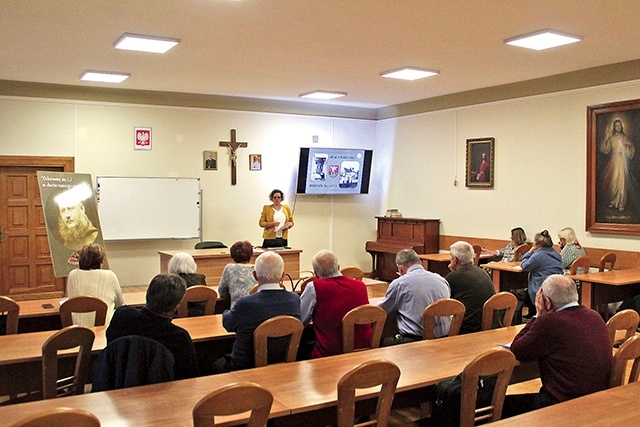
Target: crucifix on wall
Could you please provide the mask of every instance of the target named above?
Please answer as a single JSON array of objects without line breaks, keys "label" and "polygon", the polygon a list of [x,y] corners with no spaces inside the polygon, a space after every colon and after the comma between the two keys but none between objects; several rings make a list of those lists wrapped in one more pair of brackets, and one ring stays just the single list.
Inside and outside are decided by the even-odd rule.
[{"label": "crucifix on wall", "polygon": [[241,147],[246,147],[249,145],[245,142],[236,142],[236,130],[231,128],[231,136],[230,141],[220,141],[218,145],[228,147],[230,152],[231,168],[231,185],[236,185],[237,159],[237,149]]}]

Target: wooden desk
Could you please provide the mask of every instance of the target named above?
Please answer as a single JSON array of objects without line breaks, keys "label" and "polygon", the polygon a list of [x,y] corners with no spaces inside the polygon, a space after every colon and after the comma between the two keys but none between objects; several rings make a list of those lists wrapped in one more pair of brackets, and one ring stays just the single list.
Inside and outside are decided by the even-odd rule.
[{"label": "wooden desk", "polygon": [[[168,265],[170,260],[177,252],[185,252],[192,255],[197,265],[199,274],[204,274],[209,284],[218,284],[222,275],[223,270],[226,264],[233,262],[228,249],[202,249],[198,250],[170,251],[159,251],[160,259],[160,271],[165,274],[169,272]],[[294,280],[299,278],[300,272],[300,254],[303,250],[295,249],[285,249],[276,251],[283,258],[285,266],[285,272],[289,274]],[[254,249],[254,253],[251,262],[255,262],[255,258],[263,252]]]},{"label": "wooden desk", "polygon": [[581,282],[581,294],[582,304],[593,309],[597,309],[599,305],[622,300],[626,298],[640,293],[640,269],[627,269],[623,270],[618,270],[602,272],[589,273],[569,276],[573,279]]},{"label": "wooden desk", "polygon": [[[0,407],[1,425],[11,425],[35,412],[63,406],[87,410],[98,417],[103,427],[116,426],[193,426],[192,409],[200,399],[213,390],[228,384],[242,381],[233,373],[217,375],[118,390],[74,396]],[[269,417],[279,417],[290,414],[290,410],[281,402],[274,400]],[[245,424],[248,422],[248,415],[219,418],[222,426]]]},{"label": "wooden desk", "polygon": [[[422,264],[426,270],[433,272],[445,277],[450,271],[448,266],[450,262],[450,252],[441,252],[443,253],[429,254],[420,254],[418,255],[422,262]],[[483,252],[480,256],[480,265],[496,258],[495,254],[487,252]]]},{"label": "wooden desk", "polygon": [[[41,389],[41,368],[42,344],[57,331],[38,332],[12,335],[0,336],[0,395],[8,395],[11,391],[18,392],[23,392]],[[174,319],[173,323],[188,331],[196,347],[197,354],[206,353],[198,360],[211,360],[212,348],[229,349],[235,337],[234,333],[226,331],[222,324],[222,315],[214,315],[188,318]],[[106,345],[106,326],[91,327],[95,334],[95,339],[92,349],[93,360]],[[72,362],[77,350],[68,352],[68,359]]]},{"label": "wooden desk", "polygon": [[496,293],[503,291],[508,291],[512,289],[520,289],[528,287],[528,272],[522,270],[520,266],[521,262],[517,261],[511,262],[506,262],[500,261],[498,262],[491,262],[483,265],[482,267],[486,269],[491,269],[492,279]]},{"label": "wooden desk", "polygon": [[640,405],[638,405],[638,397],[640,393],[640,382],[635,382],[630,384],[609,389],[547,407],[514,417],[502,420],[490,425],[498,427],[507,426],[543,426],[547,427],[586,426],[632,426],[637,425],[640,418]]},{"label": "wooden desk", "polygon": [[[318,412],[328,408],[334,411],[337,404],[337,382],[348,370],[365,361],[377,358],[391,360],[401,368],[401,376],[398,385],[398,394],[430,386],[441,380],[455,376],[478,354],[497,345],[509,343],[522,326],[518,326],[435,340],[423,341],[396,346],[294,363],[274,365],[226,374],[203,377],[148,386],[70,397],[10,406],[0,408],[0,419],[5,423],[10,424],[24,417],[31,412],[53,407],[64,406],[84,409],[96,414],[104,426],[117,425],[191,425],[191,411],[196,402],[209,391],[228,383],[240,381],[253,381],[269,389],[276,399],[270,416],[290,425],[308,425],[326,421],[318,417]],[[371,397],[374,392],[370,389],[358,392],[359,398]],[[421,389],[420,394],[426,401],[431,397]]]}]

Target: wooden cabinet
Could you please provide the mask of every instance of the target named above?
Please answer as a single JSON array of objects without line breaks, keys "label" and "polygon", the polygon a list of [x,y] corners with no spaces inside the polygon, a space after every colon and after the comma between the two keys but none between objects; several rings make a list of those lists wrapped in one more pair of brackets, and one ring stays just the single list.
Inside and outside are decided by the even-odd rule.
[{"label": "wooden cabinet", "polygon": [[413,248],[418,254],[439,253],[439,219],[400,218],[377,216],[377,240],[366,242],[365,250],[372,255],[372,278],[390,281],[397,277],[396,271],[395,256],[399,250]]}]

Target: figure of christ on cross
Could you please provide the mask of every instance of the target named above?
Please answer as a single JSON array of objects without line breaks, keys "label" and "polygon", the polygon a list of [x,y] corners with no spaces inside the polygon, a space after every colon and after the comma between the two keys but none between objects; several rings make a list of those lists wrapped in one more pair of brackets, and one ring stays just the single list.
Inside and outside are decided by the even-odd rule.
[{"label": "figure of christ on cross", "polygon": [[236,142],[236,130],[231,128],[231,141],[220,141],[218,145],[228,147],[230,151],[231,167],[231,185],[236,185],[236,177],[237,149],[241,147],[246,147],[249,145],[245,142]]}]

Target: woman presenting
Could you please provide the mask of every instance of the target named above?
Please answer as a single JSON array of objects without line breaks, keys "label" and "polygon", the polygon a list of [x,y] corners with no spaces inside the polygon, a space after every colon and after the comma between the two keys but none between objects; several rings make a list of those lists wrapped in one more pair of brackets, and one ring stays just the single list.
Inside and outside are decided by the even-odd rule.
[{"label": "woman presenting", "polygon": [[284,196],[281,190],[275,189],[269,195],[270,200],[274,203],[270,205],[264,205],[259,223],[260,227],[264,227],[262,248],[288,246],[288,231],[294,224],[292,213],[290,209],[287,205],[283,205]]}]

